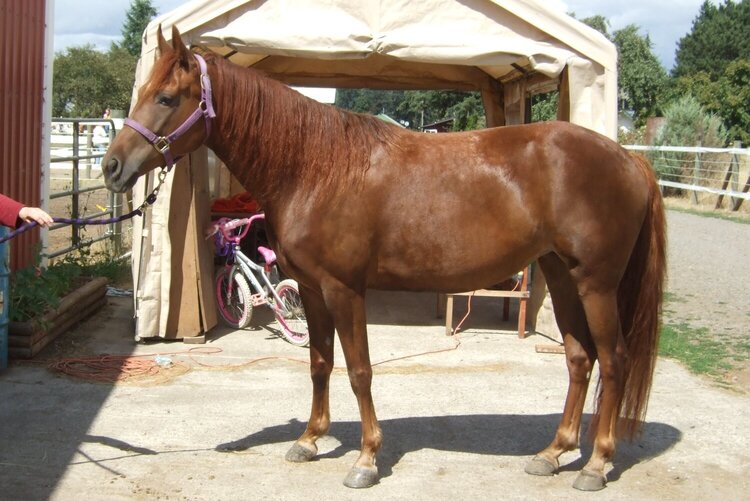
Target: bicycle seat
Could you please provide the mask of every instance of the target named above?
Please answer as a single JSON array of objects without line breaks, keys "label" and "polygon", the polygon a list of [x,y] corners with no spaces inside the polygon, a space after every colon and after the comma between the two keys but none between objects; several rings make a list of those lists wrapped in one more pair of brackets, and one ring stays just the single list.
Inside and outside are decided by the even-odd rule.
[{"label": "bicycle seat", "polygon": [[265,261],[266,265],[272,265],[276,260],[276,256],[274,251],[260,245],[257,249],[262,256]]}]

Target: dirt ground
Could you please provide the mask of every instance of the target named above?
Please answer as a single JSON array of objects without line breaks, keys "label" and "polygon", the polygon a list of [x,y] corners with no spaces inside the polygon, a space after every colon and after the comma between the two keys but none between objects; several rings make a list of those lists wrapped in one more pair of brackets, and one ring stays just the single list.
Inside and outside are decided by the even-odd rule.
[{"label": "dirt ground", "polygon": [[[0,376],[0,499],[154,499],[177,500],[253,499],[545,499],[670,500],[744,499],[750,487],[750,460],[747,437],[750,396],[740,390],[720,388],[713,381],[691,375],[675,361],[659,359],[644,434],[633,443],[622,442],[609,471],[607,489],[597,494],[575,492],[570,486],[591,450],[589,445],[563,456],[560,474],[544,479],[523,474],[524,464],[550,441],[559,420],[568,377],[561,355],[536,353],[535,346],[550,341],[538,335],[517,339],[512,322],[500,321],[500,308],[489,299],[475,301],[465,331],[457,337],[445,337],[442,320],[436,318],[434,294],[372,293],[368,296],[368,321],[374,370],[373,393],[385,439],[379,458],[380,483],[367,491],[350,491],[340,483],[356,458],[359,441],[358,412],[338,347],[331,385],[332,428],[320,442],[319,458],[308,464],[287,464],[283,455],[303,429],[309,412],[310,386],[305,350],[286,343],[273,334],[271,318],[258,311],[249,330],[214,329],[205,346],[219,353],[188,352],[192,346],[175,343],[134,344],[130,298],[112,297],[107,307],[63,337],[32,363],[15,363]],[[666,317],[706,325],[728,337],[745,335],[748,316],[748,225],[670,212],[670,293],[685,299],[668,308]],[[142,355],[141,361],[153,363],[157,354],[169,355],[174,365],[126,383],[107,384],[61,375],[45,368],[49,362],[101,354]],[[456,317],[462,316],[466,306],[457,301]],[[584,412],[589,420],[591,396]]]},{"label": "dirt ground", "polygon": [[671,210],[668,214],[668,299],[664,306],[663,320],[665,324],[685,324],[692,328],[703,328],[708,338],[724,344],[732,355],[728,361],[735,367],[723,377],[724,382],[750,395],[750,269],[747,265],[750,261],[750,221],[746,216],[743,222],[712,218]]}]

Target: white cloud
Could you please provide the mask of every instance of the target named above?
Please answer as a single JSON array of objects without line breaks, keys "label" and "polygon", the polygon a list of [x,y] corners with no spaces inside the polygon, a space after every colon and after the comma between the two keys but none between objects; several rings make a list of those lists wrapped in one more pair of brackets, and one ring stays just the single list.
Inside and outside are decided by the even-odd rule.
[{"label": "white cloud", "polygon": [[[54,25],[54,48],[56,52],[61,51],[68,47],[84,45],[90,43],[102,50],[107,50],[112,42],[120,40],[122,27],[132,0],[55,0]],[[168,12],[185,3],[185,0],[151,0],[159,15]]]}]

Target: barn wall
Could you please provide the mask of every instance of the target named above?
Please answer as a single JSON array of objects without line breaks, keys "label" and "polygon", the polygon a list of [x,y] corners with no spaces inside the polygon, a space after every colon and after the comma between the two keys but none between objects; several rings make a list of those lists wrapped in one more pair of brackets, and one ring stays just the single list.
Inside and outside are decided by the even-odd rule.
[{"label": "barn wall", "polygon": [[[41,206],[41,192],[44,78],[46,0],[1,0],[0,8],[0,192],[27,205]],[[39,230],[35,229],[15,238],[11,244],[11,270],[31,264],[40,239]]]}]

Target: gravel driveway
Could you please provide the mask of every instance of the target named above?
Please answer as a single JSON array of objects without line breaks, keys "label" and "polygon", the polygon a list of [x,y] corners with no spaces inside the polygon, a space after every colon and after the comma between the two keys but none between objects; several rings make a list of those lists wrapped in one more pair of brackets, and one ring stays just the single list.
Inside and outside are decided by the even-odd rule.
[{"label": "gravel driveway", "polygon": [[[743,347],[746,356],[748,352],[748,326],[750,322],[750,241],[750,224],[702,216],[670,210],[667,214],[668,228],[668,299],[664,307],[664,324],[686,324],[694,328],[705,328],[711,337],[727,345],[732,352],[737,353],[739,347]],[[738,368],[729,375],[729,381],[750,393],[750,360],[733,360],[733,364]]]}]

